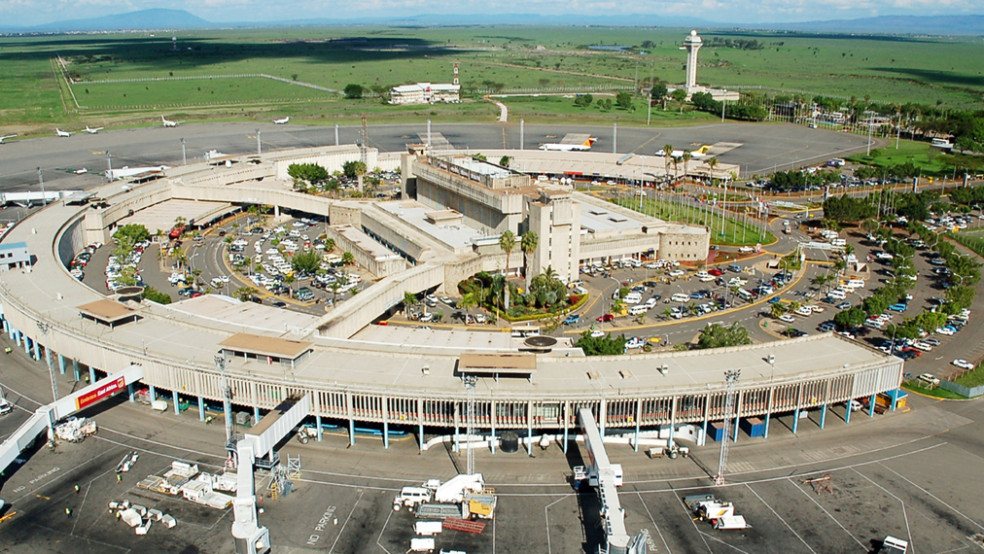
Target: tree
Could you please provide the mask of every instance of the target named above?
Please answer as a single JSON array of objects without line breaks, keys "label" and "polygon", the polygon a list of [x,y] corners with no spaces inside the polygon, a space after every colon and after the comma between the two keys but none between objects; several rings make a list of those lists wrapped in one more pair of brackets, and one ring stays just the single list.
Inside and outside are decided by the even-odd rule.
[{"label": "tree", "polygon": [[668,94],[668,89],[665,83],[661,81],[657,81],[657,82],[653,84],[650,95],[651,99],[656,102],[664,102],[666,97]]},{"label": "tree", "polygon": [[710,177],[713,178],[713,172],[715,168],[719,162],[716,156],[708,159],[705,163],[707,164],[709,169]]},{"label": "tree", "polygon": [[314,163],[300,163],[302,164],[293,163],[288,166],[287,174],[295,181],[295,189],[302,181],[312,185],[321,183],[329,179],[330,175],[326,169],[318,164]]},{"label": "tree", "polygon": [[344,87],[343,91],[346,98],[351,99],[358,99],[362,98],[364,90],[362,86],[358,84],[349,84]]},{"label": "tree", "polygon": [[345,162],[343,165],[343,172],[346,177],[358,179],[358,190],[362,192],[362,176],[367,173],[367,168],[365,163],[359,160]]},{"label": "tree", "polygon": [[303,253],[295,254],[291,260],[291,266],[295,271],[312,274],[318,269],[321,263],[321,256],[315,251],[311,250]]},{"label": "tree", "polygon": [[502,156],[499,161],[499,165],[503,167],[509,167],[509,162],[510,164],[511,158],[508,156]]},{"label": "tree", "polygon": [[686,179],[688,172],[688,168],[689,162],[692,158],[692,154],[690,150],[684,150],[682,154],[682,158],[684,166],[684,173],[683,177]]},{"label": "tree", "polygon": [[345,265],[351,265],[355,263],[355,259],[353,253],[350,251],[345,251],[342,256],[341,262]]},{"label": "tree", "polygon": [[127,224],[117,228],[113,235],[114,239],[119,240],[129,240],[131,245],[137,243],[149,240],[151,235],[145,226],[141,224]]},{"label": "tree", "polygon": [[293,299],[293,290],[292,285],[296,282],[296,278],[292,272],[283,277],[283,284],[288,287],[289,296]]},{"label": "tree", "polygon": [[626,340],[624,335],[616,338],[609,335],[605,335],[600,337],[592,337],[590,331],[585,331],[574,345],[574,346],[582,349],[586,356],[609,355],[615,355],[624,354]]},{"label": "tree", "polygon": [[782,302],[773,302],[770,307],[770,314],[773,318],[778,319],[779,317],[787,312],[787,306]]},{"label": "tree", "polygon": [[617,93],[615,102],[617,106],[621,109],[626,110],[630,110],[633,108],[632,99],[632,93],[627,91],[621,91]]},{"label": "tree", "polygon": [[527,284],[527,288],[529,288],[530,281],[529,268],[529,256],[536,251],[538,244],[538,235],[532,231],[528,231],[522,235],[520,243],[521,243],[521,249],[524,254],[524,271],[526,274]]},{"label": "tree", "polygon": [[686,98],[686,91],[681,88],[673,90],[670,94],[671,99],[678,102],[683,102]]},{"label": "tree", "polygon": [[852,308],[838,312],[833,319],[834,323],[841,329],[847,329],[859,327],[863,324],[867,316],[862,308],[858,307],[852,307]]},{"label": "tree", "polygon": [[157,290],[147,285],[142,294],[144,298],[163,305],[170,304],[172,301],[171,297],[167,294]]},{"label": "tree", "polygon": [[751,340],[748,334],[748,330],[738,322],[734,322],[729,328],[716,323],[706,326],[701,332],[695,349],[701,349],[725,347],[751,344]]},{"label": "tree", "polygon": [[237,288],[234,292],[234,296],[239,300],[245,302],[250,301],[257,292],[255,288],[247,286]]},{"label": "tree", "polygon": [[506,256],[506,262],[504,272],[508,274],[510,263],[511,252],[515,249],[516,243],[516,236],[509,230],[507,230],[500,235],[499,246],[500,248]]},{"label": "tree", "polygon": [[410,315],[410,311],[413,306],[417,303],[417,298],[414,293],[409,291],[405,291],[404,294],[403,301],[405,309],[405,316],[409,319]]},{"label": "tree", "polygon": [[672,145],[667,144],[662,148],[664,163],[664,167],[665,175],[669,175],[669,166],[673,157],[672,154],[674,149]]}]

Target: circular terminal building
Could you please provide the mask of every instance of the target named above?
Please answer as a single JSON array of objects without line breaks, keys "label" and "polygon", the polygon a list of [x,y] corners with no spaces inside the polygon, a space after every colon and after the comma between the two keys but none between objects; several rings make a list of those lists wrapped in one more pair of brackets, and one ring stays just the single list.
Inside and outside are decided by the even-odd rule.
[{"label": "circular terminal building", "polygon": [[[825,334],[766,344],[701,351],[589,358],[563,338],[555,342],[498,332],[478,332],[454,328],[427,330],[374,325],[397,309],[406,292],[443,292],[480,271],[501,271],[507,260],[498,245],[500,233],[536,231],[541,244],[523,263],[533,275],[550,265],[564,278],[576,279],[579,267],[601,260],[653,258],[695,260],[707,253],[708,229],[665,222],[580,194],[562,176],[575,166],[584,171],[618,163],[619,156],[582,152],[508,151],[525,174],[456,154],[443,155],[419,149],[393,158],[344,146],[215,159],[143,176],[127,185],[109,184],[91,192],[94,198],[53,202],[8,230],[0,243],[0,302],[3,330],[37,360],[46,360],[58,371],[88,371],[92,380],[102,380],[130,366],[140,365],[151,397],[198,404],[200,414],[223,400],[223,372],[236,410],[260,414],[290,397],[309,394],[317,428],[345,428],[353,442],[359,429],[381,434],[385,446],[391,433],[413,433],[425,449],[428,437],[463,437],[468,427],[481,436],[556,434],[564,443],[578,431],[577,409],[591,408],[603,433],[652,433],[704,442],[706,436],[718,439],[728,394],[724,372],[740,368],[732,409],[737,422],[761,418],[766,435],[771,416],[818,409],[821,425],[829,408],[849,419],[847,403],[899,387],[903,361],[837,335]],[[195,207],[192,226],[250,204],[305,213],[326,222],[326,232],[377,278],[369,287],[323,315],[315,316],[209,294],[163,306],[140,298],[139,290],[108,296],[76,280],[67,270],[74,253],[91,243],[110,243],[110,232],[136,214],[178,202]],[[368,167],[402,168],[402,199],[382,202],[337,200],[295,192],[286,171],[291,163],[317,162],[330,170],[365,155]],[[663,165],[655,160],[639,160],[640,169]]]}]

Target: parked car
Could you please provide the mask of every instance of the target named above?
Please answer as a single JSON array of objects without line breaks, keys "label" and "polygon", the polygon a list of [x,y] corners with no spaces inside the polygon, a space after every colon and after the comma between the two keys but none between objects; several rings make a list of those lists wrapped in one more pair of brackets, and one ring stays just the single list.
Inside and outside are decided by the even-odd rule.
[{"label": "parked car", "polygon": [[572,314],[567,316],[563,322],[564,325],[568,325],[577,324],[580,320],[580,314]]},{"label": "parked car", "polygon": [[778,319],[786,323],[795,323],[795,319],[792,315],[788,314],[781,314]]},{"label": "parked car", "polygon": [[954,359],[952,364],[960,368],[970,370],[974,369],[974,365],[966,360],[962,359]]},{"label": "parked car", "polygon": [[598,323],[599,322],[608,322],[614,320],[614,315],[611,313],[605,313],[597,318]]}]

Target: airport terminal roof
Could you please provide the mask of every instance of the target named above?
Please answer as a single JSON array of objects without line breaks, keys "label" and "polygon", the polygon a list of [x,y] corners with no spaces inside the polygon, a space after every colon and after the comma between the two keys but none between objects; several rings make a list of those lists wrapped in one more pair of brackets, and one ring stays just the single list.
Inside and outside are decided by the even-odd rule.
[{"label": "airport terminal roof", "polygon": [[292,330],[312,328],[320,318],[316,316],[253,302],[245,302],[219,294],[207,294],[194,298],[185,299],[168,305],[167,309],[187,314],[208,321],[222,322],[231,321],[239,322],[242,327],[252,329],[258,332],[281,333]]},{"label": "airport terminal roof", "polygon": [[429,214],[435,213],[433,209],[415,201],[401,201],[399,202],[386,202],[376,204],[379,208],[393,215],[414,228],[453,249],[469,248],[475,239],[479,239],[485,236],[481,232],[463,224],[443,225],[429,222]]},{"label": "airport terminal roof", "polygon": [[233,211],[234,207],[230,203],[202,201],[169,199],[136,212],[131,216],[125,217],[120,220],[119,225],[134,224],[143,224],[152,234],[157,230],[167,231],[174,227],[176,218],[181,217],[190,222],[198,222],[205,223],[217,217]]},{"label": "airport terminal roof", "polygon": [[137,311],[116,301],[109,299],[103,299],[78,306],[79,311],[84,315],[111,325],[118,322],[138,315]]},{"label": "airport terminal roof", "polygon": [[312,343],[308,342],[244,333],[237,333],[219,343],[219,346],[226,350],[262,356],[268,356],[294,360],[311,349]]}]

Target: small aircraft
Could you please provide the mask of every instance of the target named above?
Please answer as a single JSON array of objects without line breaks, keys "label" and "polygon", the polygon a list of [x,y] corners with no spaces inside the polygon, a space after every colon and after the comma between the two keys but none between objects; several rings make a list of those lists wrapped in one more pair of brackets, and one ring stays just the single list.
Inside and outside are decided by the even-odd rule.
[{"label": "small aircraft", "polygon": [[3,144],[6,139],[9,139],[17,137],[19,135],[14,134],[12,135],[0,136],[0,144]]},{"label": "small aircraft", "polygon": [[[701,159],[706,157],[711,145],[704,145],[698,149],[690,153],[692,159]],[[685,150],[678,150],[674,149],[670,154],[670,157],[679,159],[683,157]],[[664,157],[667,155],[663,150],[655,151],[655,155],[659,157]]]},{"label": "small aircraft", "polygon": [[284,118],[279,119],[275,119],[273,122],[278,125],[285,124],[286,124],[290,121],[290,117],[289,116],[285,116]]},{"label": "small aircraft", "polygon": [[551,151],[586,151],[590,150],[592,146],[598,139],[595,137],[589,137],[583,142],[579,144],[550,143],[544,144],[539,147],[540,150]]},{"label": "small aircraft", "polygon": [[174,121],[168,120],[163,115],[161,116],[162,122],[164,127],[177,127],[178,123]]},{"label": "small aircraft", "polygon": [[97,134],[100,130],[104,129],[104,127],[92,128],[86,126],[85,129],[86,132],[92,134]]},{"label": "small aircraft", "polygon": [[71,132],[63,131],[58,128],[56,128],[56,132],[58,137],[70,137],[72,133]]}]

